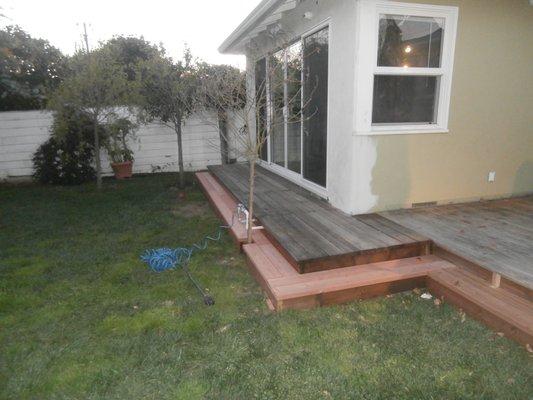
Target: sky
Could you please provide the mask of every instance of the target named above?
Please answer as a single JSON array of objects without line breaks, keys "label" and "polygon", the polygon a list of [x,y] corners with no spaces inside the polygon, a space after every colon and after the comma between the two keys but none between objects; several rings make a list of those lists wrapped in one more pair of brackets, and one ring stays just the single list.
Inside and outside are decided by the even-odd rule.
[{"label": "sky", "polygon": [[81,43],[81,37],[83,21],[88,24],[89,41],[92,46],[115,35],[125,35],[142,36],[153,43],[163,43],[168,55],[176,59],[181,58],[185,44],[189,46],[196,57],[211,63],[228,64],[243,68],[246,64],[243,56],[220,55],[217,49],[222,42],[257,5],[260,0],[70,0],[0,0],[0,7],[9,20],[2,20],[0,25],[16,24],[20,26],[32,36],[45,39],[68,55],[72,54]]}]

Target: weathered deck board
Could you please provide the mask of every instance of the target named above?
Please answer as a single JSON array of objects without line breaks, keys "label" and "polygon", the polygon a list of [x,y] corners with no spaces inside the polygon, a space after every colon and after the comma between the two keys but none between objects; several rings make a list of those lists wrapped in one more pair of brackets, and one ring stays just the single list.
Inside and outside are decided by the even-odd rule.
[{"label": "weathered deck board", "polygon": [[472,263],[497,273],[520,285],[533,289],[533,196],[522,198],[440,206],[387,212],[380,214],[387,218],[420,233],[433,240],[436,245],[467,260]]},{"label": "weathered deck board", "polygon": [[[430,241],[408,228],[404,227],[375,214],[353,217],[338,210],[308,191],[258,166],[256,178],[255,206],[255,215],[284,253],[301,272],[306,272],[350,266],[359,264],[427,254]],[[208,167],[210,172],[241,202],[247,206],[248,188],[248,166],[241,164]]]}]

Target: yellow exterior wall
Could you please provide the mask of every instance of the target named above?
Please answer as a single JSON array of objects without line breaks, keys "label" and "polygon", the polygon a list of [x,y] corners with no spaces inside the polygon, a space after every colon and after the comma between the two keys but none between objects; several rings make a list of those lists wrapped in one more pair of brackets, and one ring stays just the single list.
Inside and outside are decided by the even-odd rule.
[{"label": "yellow exterior wall", "polygon": [[[375,137],[377,145],[377,160],[372,172],[372,194],[378,197],[374,210],[409,207],[414,203],[437,201],[443,203],[475,200],[533,193],[533,8],[527,0],[426,0],[413,2],[459,6],[459,15],[449,127],[450,132],[445,134],[396,135]],[[496,182],[488,183],[489,171],[496,171]]]}]

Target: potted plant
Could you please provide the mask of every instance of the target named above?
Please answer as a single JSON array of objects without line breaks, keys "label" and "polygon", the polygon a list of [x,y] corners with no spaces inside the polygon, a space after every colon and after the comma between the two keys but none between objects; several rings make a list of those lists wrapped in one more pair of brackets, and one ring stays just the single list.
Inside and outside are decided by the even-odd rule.
[{"label": "potted plant", "polygon": [[133,152],[129,147],[128,142],[128,138],[134,138],[134,133],[138,126],[126,118],[119,118],[110,123],[107,127],[107,139],[105,145],[109,156],[111,160],[111,166],[114,172],[116,179],[126,179],[132,177],[133,163],[134,159]]}]

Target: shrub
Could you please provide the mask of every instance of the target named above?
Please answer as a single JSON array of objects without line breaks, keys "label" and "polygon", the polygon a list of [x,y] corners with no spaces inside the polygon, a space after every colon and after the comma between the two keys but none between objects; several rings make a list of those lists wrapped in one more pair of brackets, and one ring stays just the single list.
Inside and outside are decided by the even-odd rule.
[{"label": "shrub", "polygon": [[[95,179],[95,170],[93,166],[94,151],[93,140],[93,127],[92,122],[86,115],[70,110],[65,110],[54,115],[54,122],[51,129],[52,133],[51,138],[41,145],[33,156],[34,172],[34,179],[42,183],[50,184],[73,185],[84,183]],[[102,127],[100,135],[104,133]]]}]

